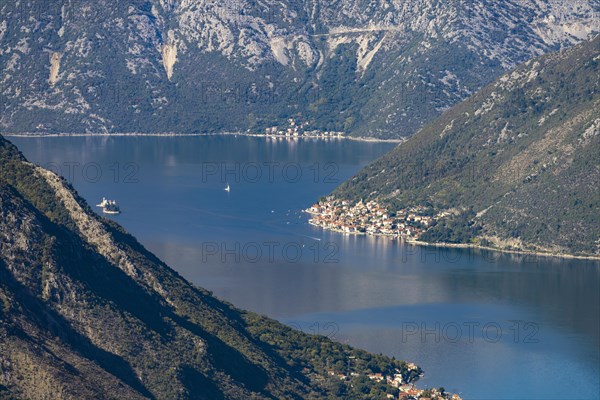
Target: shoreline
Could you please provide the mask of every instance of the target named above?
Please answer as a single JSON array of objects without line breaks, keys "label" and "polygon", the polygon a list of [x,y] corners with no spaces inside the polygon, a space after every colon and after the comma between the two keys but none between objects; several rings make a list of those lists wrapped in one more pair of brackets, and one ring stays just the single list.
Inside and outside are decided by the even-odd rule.
[{"label": "shoreline", "polygon": [[[383,139],[368,137],[361,137],[343,136],[335,137],[313,136],[283,136],[252,133],[232,132],[210,133],[139,133],[131,132],[129,133],[5,133],[0,135],[6,137],[32,138],[55,137],[178,137],[239,136],[282,139],[287,140],[348,140],[379,143],[402,143],[407,139]],[[421,241],[417,239],[379,234],[371,234],[363,232],[347,232],[340,230],[327,228],[309,221],[309,224],[324,230],[346,235],[383,237],[393,239],[400,239],[406,243],[413,245],[427,247],[453,248],[468,249],[477,249],[512,254],[531,255],[556,258],[600,261],[600,256],[591,256],[577,255],[565,253],[556,253],[528,250],[505,249],[466,243],[432,243]]]},{"label": "shoreline", "polygon": [[1,136],[7,137],[32,138],[55,137],[178,137],[231,136],[241,136],[252,137],[271,138],[287,140],[347,140],[378,143],[395,143],[399,144],[404,142],[407,138],[391,139],[383,139],[371,137],[359,136],[336,136],[332,137],[322,136],[286,136],[255,133],[238,132],[202,133],[171,133],[167,132],[161,133],[147,133],[125,132],[123,133],[0,133]]},{"label": "shoreline", "polygon": [[591,256],[577,255],[565,253],[555,253],[527,250],[504,249],[473,244],[461,243],[432,243],[415,240],[406,240],[406,242],[415,245],[426,247],[456,248],[465,249],[474,249],[491,251],[495,252],[511,254],[530,255],[552,258],[571,259],[594,261],[600,261],[600,256]]},{"label": "shoreline", "polygon": [[553,258],[585,260],[592,261],[600,261],[600,256],[587,256],[564,253],[555,253],[527,250],[504,249],[465,243],[432,243],[421,241],[417,239],[409,239],[405,237],[379,234],[371,234],[363,232],[346,232],[336,229],[327,228],[309,221],[308,223],[325,231],[333,232],[345,235],[364,236],[381,237],[391,239],[398,239],[408,244],[416,246],[446,248],[471,249],[485,250],[495,252],[511,254],[530,255]]}]

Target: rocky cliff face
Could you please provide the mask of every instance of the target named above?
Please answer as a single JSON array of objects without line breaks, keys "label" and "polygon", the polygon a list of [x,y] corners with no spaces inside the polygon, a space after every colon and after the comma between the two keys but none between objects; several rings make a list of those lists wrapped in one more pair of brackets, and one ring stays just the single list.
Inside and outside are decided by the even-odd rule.
[{"label": "rocky cliff face", "polygon": [[244,399],[361,398],[352,381],[343,382],[329,374],[338,359],[339,373],[357,372],[380,398],[385,398],[386,392],[397,393],[397,389],[364,378],[376,368],[393,373],[398,369],[408,381],[415,379],[420,370],[410,371],[405,363],[353,349],[322,337],[305,335],[266,318],[239,310],[213,297],[207,291],[194,287],[150,253],[117,225],[96,215],[66,182],[54,174],[27,162],[14,147],[0,136],[0,398],[56,399],[109,398]]},{"label": "rocky cliff face", "polygon": [[0,61],[4,67],[0,82],[0,127],[4,132],[27,131],[94,131],[195,132],[260,129],[293,117],[315,129],[341,130],[354,134],[388,137],[408,135],[509,68],[534,56],[579,42],[599,30],[600,1],[526,0],[434,0],[366,2],[362,1],[250,1],[82,0],[48,2],[41,0],[21,0],[0,6]]}]

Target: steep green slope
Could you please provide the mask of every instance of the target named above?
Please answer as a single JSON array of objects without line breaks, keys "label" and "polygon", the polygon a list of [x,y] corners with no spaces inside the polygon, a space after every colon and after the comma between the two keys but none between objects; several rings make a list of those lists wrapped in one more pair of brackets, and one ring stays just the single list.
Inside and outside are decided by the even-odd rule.
[{"label": "steep green slope", "polygon": [[[323,337],[303,334],[267,318],[240,310],[211,296],[208,292],[193,286],[159,260],[117,225],[94,214],[67,183],[52,173],[27,162],[13,145],[0,137],[0,397],[38,399],[127,398],[234,399],[367,398],[382,399],[397,392],[396,388],[367,379],[365,374],[381,371],[391,375],[398,369],[407,381],[414,380],[421,371],[410,370],[405,363],[351,348]],[[341,380],[329,372],[347,374],[349,380]]]},{"label": "steep green slope", "polygon": [[[338,188],[333,195],[356,202],[361,199],[377,199],[393,210],[422,205],[438,214],[437,222],[422,235],[421,239],[432,242],[471,242],[505,248],[534,250],[585,255],[600,255],[600,68],[600,36],[574,48],[532,60],[504,76],[464,102],[454,107],[391,152],[369,166]],[[447,215],[442,217],[438,213],[445,211]]]}]

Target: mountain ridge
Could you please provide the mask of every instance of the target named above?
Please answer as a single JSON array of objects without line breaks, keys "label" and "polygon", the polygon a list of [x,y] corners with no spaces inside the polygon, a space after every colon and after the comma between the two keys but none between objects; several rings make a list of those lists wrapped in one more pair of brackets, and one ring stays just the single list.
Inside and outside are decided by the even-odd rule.
[{"label": "mountain ridge", "polygon": [[345,0],[334,1],[278,2],[229,1],[217,4],[208,1],[120,0],[115,3],[106,1],[68,0],[56,4],[38,0],[23,0],[0,7],[0,60],[5,74],[0,83],[0,130],[6,133],[31,132],[185,132],[262,131],[269,126],[282,126],[291,117],[309,129],[339,131],[353,135],[385,138],[409,136],[444,110],[473,93],[505,71],[534,56],[576,43],[599,31],[600,1],[512,0],[501,2],[485,0],[421,0],[409,2],[387,0],[380,4]]}]

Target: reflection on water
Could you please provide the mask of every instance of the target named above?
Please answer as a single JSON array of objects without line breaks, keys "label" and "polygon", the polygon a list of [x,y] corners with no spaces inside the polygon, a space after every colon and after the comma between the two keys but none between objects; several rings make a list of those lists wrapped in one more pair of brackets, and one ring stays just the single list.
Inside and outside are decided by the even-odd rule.
[{"label": "reflection on water", "polygon": [[[383,238],[341,235],[322,231],[307,224],[307,216],[300,211],[356,172],[359,168],[391,148],[390,144],[337,141],[328,143],[312,141],[269,141],[258,138],[219,136],[213,137],[63,138],[13,139],[29,159],[61,171],[92,205],[103,196],[117,198],[125,213],[115,218],[150,249],[190,280],[239,306],[277,318],[307,332],[329,334],[340,340],[371,350],[418,362],[427,371],[422,385],[433,384],[462,392],[465,398],[489,399],[596,398],[599,391],[600,293],[600,264],[594,261],[557,259],[473,250],[422,248]],[[231,184],[231,192],[224,192],[225,184]]]}]

